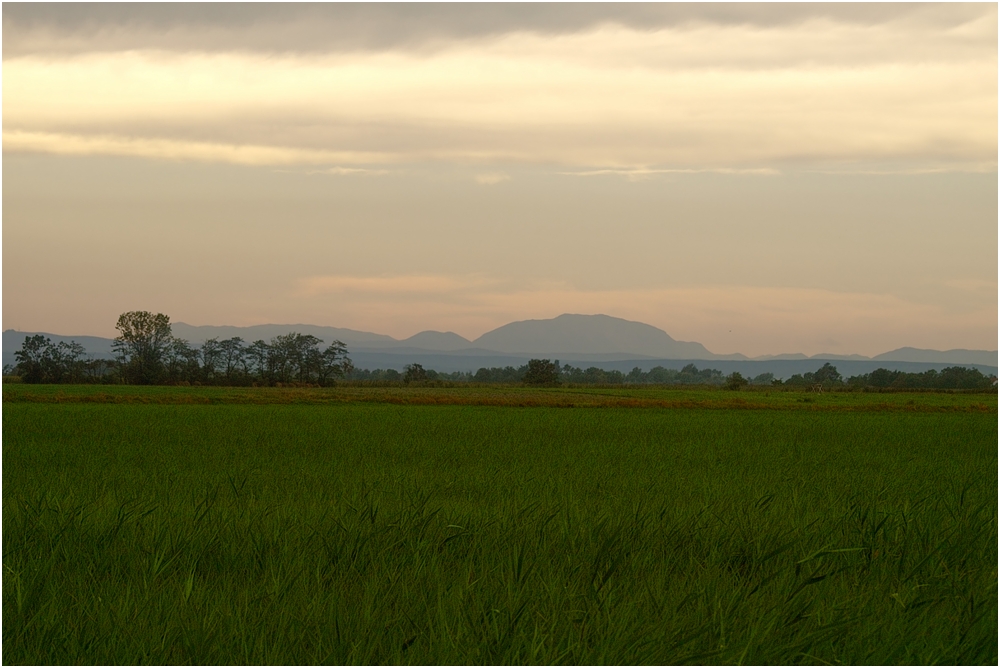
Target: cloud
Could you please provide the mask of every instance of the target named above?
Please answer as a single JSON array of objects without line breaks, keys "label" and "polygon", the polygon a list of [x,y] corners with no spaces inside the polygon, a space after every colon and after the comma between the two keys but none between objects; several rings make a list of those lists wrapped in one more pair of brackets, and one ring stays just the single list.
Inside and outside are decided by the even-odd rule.
[{"label": "cloud", "polygon": [[474,177],[476,182],[482,185],[494,185],[510,179],[509,175],[501,172],[491,172],[487,173],[478,174]]},{"label": "cloud", "polygon": [[379,169],[347,168],[338,166],[325,169],[308,171],[307,174],[324,174],[338,176],[353,176],[357,175],[364,176],[381,176],[389,174],[388,170]]},{"label": "cloud", "polygon": [[665,174],[701,174],[705,173],[768,176],[781,174],[778,170],[771,168],[752,168],[744,169],[722,168],[688,169],[655,169],[637,168],[635,169],[604,169],[580,171],[567,171],[559,172],[560,175],[585,177],[598,176],[623,176],[630,180],[642,180],[653,176]]},{"label": "cloud", "polygon": [[[996,6],[983,6],[971,17],[964,7],[940,25],[913,19],[924,15],[901,10],[886,21],[839,22],[814,13],[793,24],[696,21],[649,30],[600,21],[579,32],[503,32],[488,40],[458,40],[434,51],[286,52],[167,50],[144,49],[109,53],[4,56],[4,150],[141,156],[271,165],[303,164],[372,169],[397,163],[540,164],[591,174],[615,172],[632,179],[673,171],[765,172],[795,168],[865,171],[890,162],[907,171],[964,171],[996,168],[997,102]],[[228,23],[206,19],[206,25],[229,31]]]},{"label": "cloud", "polygon": [[997,171],[997,163],[993,161],[985,161],[981,162],[969,161],[960,165],[940,166],[914,166],[910,167],[900,166],[848,168],[834,169],[807,169],[802,171],[820,174],[835,175],[845,175],[849,174],[858,175],[884,176],[905,175],[909,176],[928,175],[948,173],[989,173]]},{"label": "cloud", "polygon": [[[174,160],[203,161],[250,165],[320,164],[334,162],[376,162],[386,159],[382,154],[312,150],[294,147],[268,146],[249,144],[226,144],[173,139],[37,132],[29,132],[3,129],[3,150],[14,152],[35,152],[65,155],[109,155]],[[341,168],[331,168],[327,173],[347,173],[334,171]],[[357,169],[350,172],[366,172],[370,170]]]},{"label": "cloud", "polygon": [[11,3],[3,11],[3,58],[36,53],[82,53],[152,49],[168,51],[299,53],[322,53],[364,50],[408,50],[424,52],[449,47],[452,43],[494,39],[513,32],[552,36],[584,32],[611,25],[638,31],[692,28],[702,26],[750,28],[760,30],[792,27],[816,20],[863,28],[897,23],[916,28],[929,26],[936,30],[967,30],[969,25],[995,11],[995,6],[970,4],[944,6],[885,3],[853,4],[846,3],[802,4],[703,3],[457,4],[450,5],[394,4],[173,4],[165,3],[77,4]]}]

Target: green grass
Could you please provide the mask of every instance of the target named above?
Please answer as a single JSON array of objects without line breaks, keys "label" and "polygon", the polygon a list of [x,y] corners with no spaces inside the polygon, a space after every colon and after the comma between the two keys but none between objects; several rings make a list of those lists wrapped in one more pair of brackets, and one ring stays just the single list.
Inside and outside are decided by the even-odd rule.
[{"label": "green grass", "polygon": [[[240,405],[249,396],[191,387],[191,392],[86,387],[77,396],[161,396],[163,404],[67,401],[77,388],[63,388],[59,402],[3,390],[3,662],[6,664],[680,663],[997,664],[997,416],[995,395],[843,395],[879,399],[861,410],[802,410],[800,406],[770,405],[768,410],[722,410],[721,408],[506,408],[497,406],[377,404],[371,396],[288,405]],[[169,405],[178,396],[209,397],[215,404]],[[697,403],[728,395],[695,391],[684,400]]]}]

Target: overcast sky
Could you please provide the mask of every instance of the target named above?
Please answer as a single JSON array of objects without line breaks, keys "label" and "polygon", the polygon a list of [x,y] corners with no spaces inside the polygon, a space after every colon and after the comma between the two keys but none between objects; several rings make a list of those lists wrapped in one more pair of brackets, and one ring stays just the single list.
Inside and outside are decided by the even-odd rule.
[{"label": "overcast sky", "polygon": [[972,5],[51,5],[5,4],[3,11],[3,328],[112,336],[118,313],[135,309],[160,311],[189,324],[311,323],[408,336],[425,329],[450,330],[470,338],[510,321],[572,313],[603,313],[649,323],[720,353],[877,353],[900,347],[997,348],[997,5]]}]

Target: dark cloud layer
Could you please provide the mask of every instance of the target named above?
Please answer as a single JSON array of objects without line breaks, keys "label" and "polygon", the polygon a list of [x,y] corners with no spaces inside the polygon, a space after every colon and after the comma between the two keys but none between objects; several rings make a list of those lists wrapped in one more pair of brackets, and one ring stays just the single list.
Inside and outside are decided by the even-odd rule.
[{"label": "dark cloud layer", "polygon": [[552,34],[579,32],[609,23],[640,30],[693,25],[746,25],[764,28],[791,25],[818,18],[853,24],[871,25],[894,21],[930,22],[940,28],[954,27],[992,10],[990,4],[944,5],[914,4],[790,4],[779,3],[635,4],[622,3],[552,4],[218,4],[7,3],[3,9],[3,56],[10,57],[35,53],[46,54],[145,49],[215,51],[314,52],[395,49],[430,49],[457,40],[476,40],[519,31]]}]

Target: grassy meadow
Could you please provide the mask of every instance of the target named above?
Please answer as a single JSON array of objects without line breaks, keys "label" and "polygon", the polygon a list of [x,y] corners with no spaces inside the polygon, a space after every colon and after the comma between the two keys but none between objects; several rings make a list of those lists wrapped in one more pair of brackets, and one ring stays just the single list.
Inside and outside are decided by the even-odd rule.
[{"label": "grassy meadow", "polygon": [[997,664],[997,394],[821,394],[649,389],[399,388],[268,389],[3,386],[3,663],[8,664],[611,664]]}]

